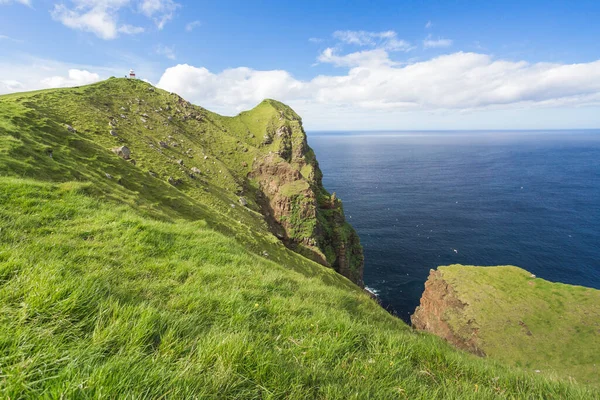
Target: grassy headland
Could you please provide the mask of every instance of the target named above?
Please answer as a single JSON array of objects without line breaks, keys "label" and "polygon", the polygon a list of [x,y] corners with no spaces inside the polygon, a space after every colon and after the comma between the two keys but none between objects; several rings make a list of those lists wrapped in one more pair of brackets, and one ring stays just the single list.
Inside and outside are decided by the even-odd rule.
[{"label": "grassy headland", "polygon": [[[329,398],[333,399],[450,398],[593,398],[598,392],[580,385],[515,369],[459,351],[433,335],[416,332],[380,308],[361,288],[328,267],[300,255],[303,251],[332,260],[345,254],[356,256],[347,268],[358,268],[359,247],[336,253],[341,242],[358,246],[352,229],[343,222],[342,205],[319,188],[320,173],[311,150],[302,147],[297,115],[281,104],[270,100],[235,118],[221,117],[140,81],[113,79],[86,87],[0,96],[0,394],[7,398]],[[307,181],[286,186],[277,201],[285,202],[313,189],[319,208],[310,214],[313,203],[302,210],[310,215],[278,232],[301,248],[296,253],[273,233],[272,220],[265,218],[267,170],[287,174],[281,180]],[[328,231],[303,242],[292,234],[310,230],[310,224]],[[247,178],[264,157],[276,160],[255,179]],[[129,161],[111,150],[122,145],[131,150]],[[277,133],[284,124],[290,132]]]}]

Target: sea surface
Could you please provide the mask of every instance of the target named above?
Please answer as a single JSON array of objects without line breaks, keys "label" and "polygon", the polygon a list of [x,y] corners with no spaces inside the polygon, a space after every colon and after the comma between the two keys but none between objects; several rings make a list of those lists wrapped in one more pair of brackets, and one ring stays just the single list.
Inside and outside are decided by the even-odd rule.
[{"label": "sea surface", "polygon": [[365,284],[381,297],[381,301],[406,321],[418,305],[430,268],[457,263],[468,265],[517,265],[547,280],[592,287],[600,289],[600,130],[576,131],[479,131],[425,132],[308,132],[309,145],[314,149],[323,172],[325,187],[342,199],[347,219],[359,233],[365,254]]}]

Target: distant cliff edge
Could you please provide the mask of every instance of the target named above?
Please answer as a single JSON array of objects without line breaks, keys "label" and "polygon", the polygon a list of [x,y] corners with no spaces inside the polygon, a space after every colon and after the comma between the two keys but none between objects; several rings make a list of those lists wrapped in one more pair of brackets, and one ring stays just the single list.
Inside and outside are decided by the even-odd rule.
[{"label": "distant cliff edge", "polygon": [[497,359],[528,370],[576,380],[583,383],[600,385],[600,290],[546,281],[524,270],[514,266],[482,267],[451,265],[431,270],[420,304],[411,318],[414,327],[440,336],[457,347],[478,355]]}]

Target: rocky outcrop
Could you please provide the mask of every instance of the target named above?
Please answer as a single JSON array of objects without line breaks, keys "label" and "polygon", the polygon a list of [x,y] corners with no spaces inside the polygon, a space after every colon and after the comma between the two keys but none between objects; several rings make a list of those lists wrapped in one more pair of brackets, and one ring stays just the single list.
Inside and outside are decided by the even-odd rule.
[{"label": "rocky outcrop", "polygon": [[419,304],[411,318],[411,324],[417,329],[430,332],[446,340],[458,348],[468,351],[481,356],[486,356],[478,342],[478,334],[479,328],[474,320],[468,320],[464,323],[459,324],[455,323],[463,318],[465,309],[468,305],[461,300],[452,286],[445,280],[441,271],[430,270],[430,274],[425,284],[425,288]]},{"label": "rocky outcrop", "polygon": [[358,236],[351,226],[345,220],[342,203],[324,189],[321,179],[322,175],[312,150],[308,145],[306,136],[300,119],[289,107],[277,102],[269,101],[276,111],[260,144],[263,155],[256,158],[249,176],[258,183],[260,191],[257,201],[273,233],[281,239],[289,247],[315,261],[331,267],[357,284],[363,287],[363,254]]}]

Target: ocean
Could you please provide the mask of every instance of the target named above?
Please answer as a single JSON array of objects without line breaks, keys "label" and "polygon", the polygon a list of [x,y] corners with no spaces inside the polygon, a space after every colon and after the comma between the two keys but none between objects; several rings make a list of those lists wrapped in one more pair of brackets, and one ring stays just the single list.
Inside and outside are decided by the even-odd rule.
[{"label": "ocean", "polygon": [[600,130],[575,130],[568,131],[343,132],[308,132],[309,145],[314,149],[324,174],[323,185],[342,199],[346,217],[359,234],[365,255],[364,283],[379,296],[383,304],[406,321],[418,304],[430,269],[449,264],[482,265],[517,265],[546,280],[586,286],[600,289]]}]

